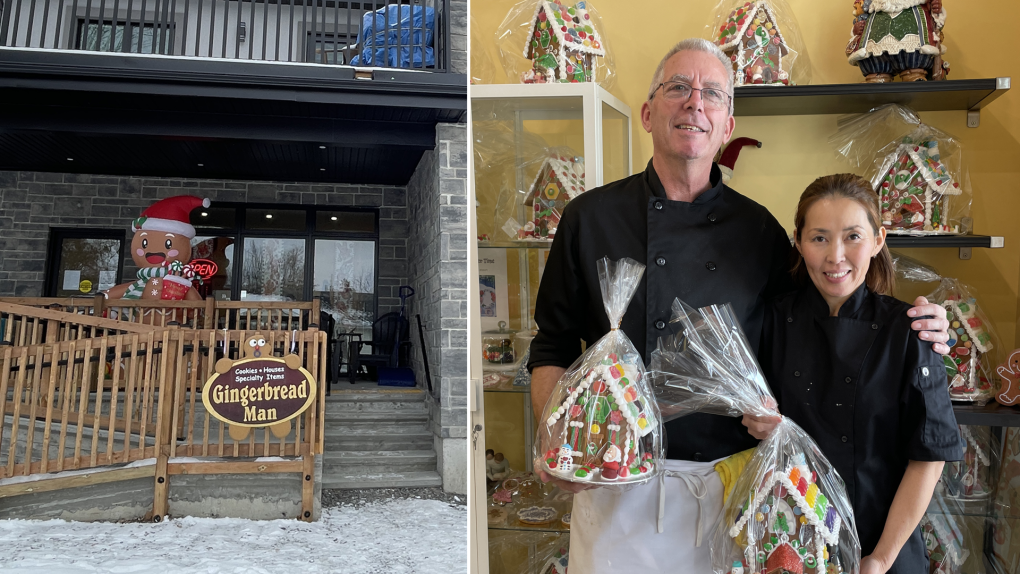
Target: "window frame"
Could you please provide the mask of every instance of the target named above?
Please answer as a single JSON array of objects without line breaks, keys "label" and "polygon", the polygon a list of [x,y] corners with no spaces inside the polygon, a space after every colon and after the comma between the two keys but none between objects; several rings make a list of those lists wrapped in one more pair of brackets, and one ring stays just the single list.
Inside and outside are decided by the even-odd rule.
[{"label": "window frame", "polygon": [[[113,45],[116,35],[116,28],[121,25],[127,34],[134,26],[140,29],[140,35],[144,41],[144,29],[149,28],[153,30],[153,51],[148,54],[165,55],[174,55],[176,40],[176,21],[171,18],[167,23],[145,20],[134,21],[127,19],[112,18],[108,20],[99,17],[95,18],[83,16],[77,16],[75,20],[74,36],[71,45],[73,50],[82,51],[98,51],[104,53],[133,53],[147,54],[143,52],[132,52],[129,48],[127,52],[113,50]],[[93,24],[97,25],[100,33],[98,41],[101,46],[102,35],[101,31],[103,26],[111,24],[111,50],[105,52],[101,50],[91,50],[82,46],[87,40],[87,27]],[[156,40],[158,29],[165,29],[164,51],[160,51]]]},{"label": "window frame", "polygon": [[120,256],[118,260],[117,274],[114,285],[123,284],[124,262],[130,244],[126,230],[120,230],[105,228],[85,228],[52,226],[49,233],[45,269],[44,297],[57,297],[59,281],[59,271],[62,258],[63,239],[107,239],[120,241]]},{"label": "window frame", "polygon": [[[318,205],[281,206],[277,203],[216,202],[215,208],[231,208],[235,210],[234,227],[204,227],[193,224],[196,230],[196,236],[230,237],[234,239],[234,252],[232,262],[230,295],[231,301],[240,301],[244,260],[244,242],[245,238],[305,239],[305,265],[303,271],[303,283],[302,296],[305,301],[312,301],[314,281],[315,240],[320,239],[373,241],[374,245],[373,314],[378,317],[379,304],[380,222],[380,209],[373,207]],[[247,213],[248,209],[256,209],[305,211],[305,230],[268,230],[250,229],[247,224]],[[366,213],[373,214],[375,232],[320,231],[316,229],[316,213],[322,211],[332,211]]]}]

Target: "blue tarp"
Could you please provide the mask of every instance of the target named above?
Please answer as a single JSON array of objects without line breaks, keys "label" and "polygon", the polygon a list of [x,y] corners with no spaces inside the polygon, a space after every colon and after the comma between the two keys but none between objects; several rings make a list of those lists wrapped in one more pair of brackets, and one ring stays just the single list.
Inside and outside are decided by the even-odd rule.
[{"label": "blue tarp", "polygon": [[[433,28],[435,24],[434,9],[430,7],[398,5],[387,5],[385,8],[364,14],[361,31],[357,40],[362,49],[362,54],[353,57],[350,65],[411,68],[422,68],[422,36],[424,32],[425,66],[435,66],[433,43]],[[422,22],[423,8],[425,18],[424,27]],[[397,54],[399,34],[399,64]],[[411,60],[413,48],[413,66]]]}]

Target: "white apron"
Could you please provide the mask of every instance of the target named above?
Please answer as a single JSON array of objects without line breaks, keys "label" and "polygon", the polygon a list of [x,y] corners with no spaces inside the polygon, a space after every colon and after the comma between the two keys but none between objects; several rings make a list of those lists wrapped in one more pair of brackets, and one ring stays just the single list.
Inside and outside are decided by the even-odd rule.
[{"label": "white apron", "polygon": [[570,574],[618,574],[622,572],[708,574],[712,572],[709,542],[722,510],[723,486],[714,468],[715,462],[697,462],[678,460],[665,460],[663,477],[622,491],[609,488],[598,488],[584,491],[574,496],[570,530]]}]

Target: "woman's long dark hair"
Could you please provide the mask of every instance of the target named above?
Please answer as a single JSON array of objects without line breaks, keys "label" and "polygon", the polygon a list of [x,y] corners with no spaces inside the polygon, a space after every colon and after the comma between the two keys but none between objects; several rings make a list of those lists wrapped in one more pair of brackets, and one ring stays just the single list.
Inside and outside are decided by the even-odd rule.
[{"label": "woman's long dark hair", "polygon": [[[843,198],[857,202],[865,211],[874,234],[878,235],[880,227],[879,200],[878,195],[867,180],[853,174],[836,174],[818,178],[807,187],[800,197],[795,216],[795,241],[800,242],[807,212],[818,200]],[[887,245],[883,245],[882,249],[871,261],[865,280],[867,287],[873,292],[886,295],[892,295],[895,277],[893,263]],[[810,280],[803,258],[798,250],[794,249],[792,253],[793,262],[791,272],[798,283],[803,284]]]}]

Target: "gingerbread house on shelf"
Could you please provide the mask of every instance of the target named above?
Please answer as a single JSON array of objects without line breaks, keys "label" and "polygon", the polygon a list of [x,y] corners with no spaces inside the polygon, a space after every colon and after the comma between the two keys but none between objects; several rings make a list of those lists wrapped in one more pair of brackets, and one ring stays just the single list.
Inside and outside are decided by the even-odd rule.
[{"label": "gingerbread house on shelf", "polygon": [[518,240],[553,240],[563,209],[567,203],[585,191],[584,158],[555,154],[545,158],[525,199],[525,205],[530,211],[530,219],[518,232]]},{"label": "gingerbread house on shelf", "polygon": [[583,1],[576,4],[562,3],[558,0],[539,0],[523,55],[533,62],[533,67],[522,75],[522,82],[527,83],[576,82],[591,82],[593,78],[594,58],[606,55],[601,38],[596,30],[587,9],[587,3]]},{"label": "gingerbread house on shelf", "polygon": [[561,478],[577,482],[596,482],[601,483],[638,481],[647,479],[654,466],[652,454],[641,448],[641,438],[649,434],[658,424],[647,406],[650,398],[639,395],[637,384],[641,376],[640,365],[619,362],[614,354],[610,356],[586,375],[545,422],[550,428],[562,425],[562,446],[547,452],[544,458],[547,472]]},{"label": "gingerbread house on shelf", "polygon": [[784,67],[784,59],[791,51],[782,34],[777,18],[766,0],[758,0],[745,3],[731,12],[718,31],[715,42],[732,60],[735,72],[734,85],[739,86],[753,84],[772,84],[789,85],[789,70]]},{"label": "gingerbread house on shelf", "polygon": [[785,471],[768,473],[757,491],[751,492],[728,532],[744,550],[744,562],[733,564],[733,571],[802,574],[831,574],[839,571],[839,565],[828,560],[830,549],[838,546],[840,529],[844,526],[841,516],[821,491],[815,475],[808,467],[800,454]]},{"label": "gingerbread house on shelf", "polygon": [[948,223],[947,210],[950,198],[961,194],[961,189],[940,159],[937,140],[930,138],[914,144],[909,138],[886,156],[878,172],[880,179],[877,184],[884,227],[891,233],[921,234],[926,233],[959,233],[959,228]]},{"label": "gingerbread house on shelf", "polygon": [[979,314],[975,297],[965,298],[950,298],[943,302],[950,324],[948,345],[950,349],[949,355],[943,357],[949,380],[950,399],[958,401],[973,401],[984,395],[991,395],[992,386],[982,370],[982,355],[991,351],[994,347],[991,336]]}]

